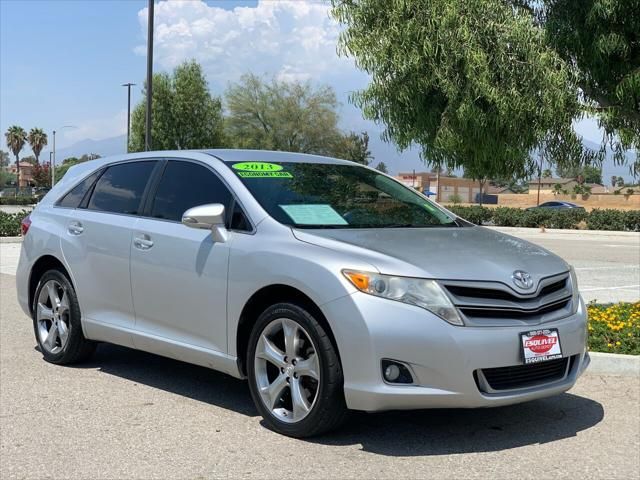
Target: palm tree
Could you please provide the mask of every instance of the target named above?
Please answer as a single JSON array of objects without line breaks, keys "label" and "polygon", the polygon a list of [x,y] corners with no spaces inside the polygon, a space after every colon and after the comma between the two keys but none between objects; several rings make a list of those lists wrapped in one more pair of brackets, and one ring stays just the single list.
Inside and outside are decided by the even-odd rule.
[{"label": "palm tree", "polygon": [[39,156],[42,150],[48,143],[47,139],[47,135],[42,129],[38,128],[32,128],[29,133],[27,139],[36,158],[36,163],[39,164]]},{"label": "palm tree", "polygon": [[8,128],[5,134],[7,146],[16,158],[17,180],[16,196],[20,187],[20,175],[19,154],[25,144],[27,137],[26,131],[21,127],[14,125]]}]

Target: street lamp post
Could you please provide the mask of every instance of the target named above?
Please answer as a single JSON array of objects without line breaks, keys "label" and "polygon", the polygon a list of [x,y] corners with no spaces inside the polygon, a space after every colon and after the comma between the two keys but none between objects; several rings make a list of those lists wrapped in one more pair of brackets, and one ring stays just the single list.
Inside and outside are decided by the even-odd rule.
[{"label": "street lamp post", "polygon": [[127,87],[128,92],[127,109],[127,139],[126,150],[128,154],[129,152],[130,138],[130,116],[131,94],[131,87],[137,85],[134,83],[129,83],[131,82],[121,85]]},{"label": "street lamp post", "polygon": [[[56,130],[53,130],[53,160],[51,166],[51,177],[52,189],[55,183],[55,172],[56,150]],[[76,126],[72,125],[66,125],[61,127],[59,130],[62,130],[66,128],[77,128]]]},{"label": "street lamp post", "polygon": [[153,41],[154,19],[154,0],[148,0],[148,32],[147,55],[147,70],[146,93],[146,115],[145,150],[150,151],[152,147],[151,125],[152,119],[152,79],[153,57]]}]

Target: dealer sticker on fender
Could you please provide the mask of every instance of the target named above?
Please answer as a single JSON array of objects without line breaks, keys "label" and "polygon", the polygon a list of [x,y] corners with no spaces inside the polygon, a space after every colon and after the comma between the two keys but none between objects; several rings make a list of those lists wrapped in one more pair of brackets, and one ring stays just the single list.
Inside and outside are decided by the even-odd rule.
[{"label": "dealer sticker on fender", "polygon": [[559,335],[557,329],[543,329],[520,333],[524,364],[532,364],[562,358],[562,354]]}]

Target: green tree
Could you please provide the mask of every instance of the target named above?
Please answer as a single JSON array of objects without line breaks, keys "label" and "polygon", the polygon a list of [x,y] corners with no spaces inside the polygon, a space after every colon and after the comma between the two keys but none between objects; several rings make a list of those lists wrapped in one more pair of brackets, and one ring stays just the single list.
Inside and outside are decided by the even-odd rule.
[{"label": "green tree", "polygon": [[36,164],[39,164],[39,157],[42,150],[48,143],[47,134],[40,128],[32,128],[27,136],[27,140],[35,156]]},{"label": "green tree", "polygon": [[[157,150],[165,150],[213,148],[223,145],[223,126],[222,107],[220,99],[211,95],[200,65],[194,61],[187,61],[177,67],[171,76],[165,73],[154,74],[153,79],[152,112],[152,149]],[[135,107],[132,116],[131,139],[130,151],[141,151],[145,149],[145,99]]]},{"label": "green tree", "polygon": [[539,146],[546,133],[571,134],[570,123],[578,111],[577,97],[567,65],[546,43],[543,31],[532,22],[530,15],[499,0],[405,0],[401,1],[373,0],[332,0],[334,17],[345,26],[340,39],[340,53],[355,57],[356,64],[370,75],[371,80],[367,88],[354,94],[351,100],[361,108],[365,117],[386,125],[384,135],[402,149],[415,145],[419,146],[423,160],[429,164],[453,168],[462,167],[474,178],[484,182],[488,178],[503,176],[525,177],[530,167],[530,151]]},{"label": "green tree", "polygon": [[[230,85],[225,94],[225,101],[228,113],[225,124],[228,137],[233,147],[275,150],[330,155],[336,151],[340,152],[345,138],[337,128],[338,116],[336,110],[338,105],[334,91],[328,86],[313,88],[309,82],[287,82],[274,79],[268,82],[253,74],[245,74],[237,83]],[[347,142],[354,139],[347,136]]]},{"label": "green tree", "polygon": [[[88,157],[83,160],[81,158],[73,157],[66,157],[62,162],[60,166],[56,167],[55,172],[55,179],[56,183],[62,179],[68,170],[70,168],[75,165],[83,162],[88,160]],[[83,157],[86,157],[84,154]]]},{"label": "green tree", "polygon": [[383,162],[379,162],[376,166],[375,168],[379,171],[383,173],[388,173],[388,169],[385,163]]},{"label": "green tree", "polygon": [[547,168],[542,171],[542,177],[552,177],[553,175],[553,174],[552,170]]},{"label": "green tree", "polygon": [[[614,148],[614,158],[619,164],[625,161],[624,153],[625,149],[640,149],[640,13],[640,0],[515,0],[515,3],[524,4],[544,27],[548,41],[572,69],[584,101],[586,111],[597,116],[609,142]],[[640,162],[636,153],[636,160],[632,167],[635,174],[640,168]]]},{"label": "green tree", "polygon": [[568,178],[577,178],[581,177],[587,183],[593,183],[602,184],[602,169],[592,165],[586,165],[574,164],[576,165],[558,166],[558,172],[561,177]]},{"label": "green tree", "polygon": [[0,149],[0,168],[6,167],[8,166],[10,161],[9,154],[5,151]]},{"label": "green tree", "polygon": [[367,132],[362,132],[359,134],[354,132],[350,132],[343,135],[339,135],[330,153],[332,157],[353,161],[368,166],[373,158],[369,149],[369,136]]},{"label": "green tree", "polygon": [[17,174],[16,185],[17,185],[16,192],[16,196],[20,187],[20,165],[19,154],[26,142],[27,136],[26,131],[21,127],[14,125],[9,127],[5,135],[7,147],[14,155],[16,159],[16,170]]},{"label": "green tree", "polygon": [[24,157],[19,161],[22,163],[28,163],[32,165],[36,165],[38,162],[35,156],[34,155],[31,155]]},{"label": "green tree", "polygon": [[7,170],[3,168],[1,169],[0,170],[0,189],[12,184],[12,183],[16,181],[16,176]]},{"label": "green tree", "polygon": [[38,163],[33,166],[32,172],[32,177],[34,186],[38,187],[51,188],[51,172],[48,164],[42,164]]}]

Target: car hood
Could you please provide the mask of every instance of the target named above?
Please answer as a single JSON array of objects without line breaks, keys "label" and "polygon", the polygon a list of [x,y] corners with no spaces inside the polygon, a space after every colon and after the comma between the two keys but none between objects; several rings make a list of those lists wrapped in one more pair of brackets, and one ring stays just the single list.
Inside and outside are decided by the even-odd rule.
[{"label": "car hood", "polygon": [[520,239],[481,227],[444,227],[436,228],[343,229],[317,230],[294,229],[293,234],[300,240],[320,246],[349,252],[370,263],[382,273],[400,275],[452,280],[496,281],[512,285],[511,276],[517,269],[530,273],[536,287],[540,279],[568,271],[569,267],[562,259],[541,247]]}]

